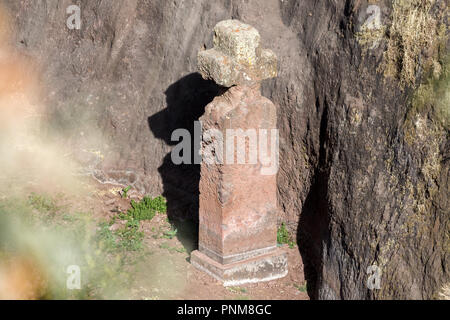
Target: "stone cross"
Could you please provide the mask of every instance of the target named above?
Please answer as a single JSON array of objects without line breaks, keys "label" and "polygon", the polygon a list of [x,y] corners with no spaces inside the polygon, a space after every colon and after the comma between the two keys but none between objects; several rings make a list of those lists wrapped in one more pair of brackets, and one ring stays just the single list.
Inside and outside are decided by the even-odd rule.
[{"label": "stone cross", "polygon": [[204,78],[213,80],[218,84],[225,87],[230,87],[236,85],[249,85],[258,83],[265,79],[276,77],[277,73],[277,59],[275,55],[271,50],[265,49],[261,49],[259,32],[254,28],[237,20],[226,20],[217,24],[214,30],[214,48],[209,50],[200,51],[198,55],[198,65],[200,72]]},{"label": "stone cross", "polygon": [[[214,49],[200,51],[198,55],[198,66],[203,78],[213,80],[218,84],[229,89],[223,94],[217,97],[207,106],[201,119],[203,134],[202,149],[210,151],[222,161],[205,161],[205,154],[201,167],[199,214],[199,250],[192,253],[191,261],[194,266],[221,281],[226,286],[277,279],[287,275],[287,257],[285,252],[277,247],[277,197],[276,170],[264,170],[278,165],[278,132],[276,128],[276,106],[260,94],[260,82],[265,79],[275,77],[277,73],[277,60],[273,51],[261,49],[259,32],[254,28],[237,20],[226,20],[217,24],[214,30]],[[234,144],[241,145],[240,152],[244,154],[245,162],[238,162],[239,152],[228,154],[236,149]],[[261,154],[270,150],[269,160]],[[259,146],[257,151],[258,155],[253,154],[255,145]]]}]

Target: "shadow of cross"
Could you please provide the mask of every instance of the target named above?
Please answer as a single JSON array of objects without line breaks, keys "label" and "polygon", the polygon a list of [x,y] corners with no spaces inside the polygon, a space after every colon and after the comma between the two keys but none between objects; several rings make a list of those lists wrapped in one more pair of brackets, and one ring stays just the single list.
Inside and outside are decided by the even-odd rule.
[{"label": "shadow of cross", "polygon": [[[172,132],[177,129],[185,129],[189,131],[191,138],[190,144],[192,148],[191,155],[198,153],[198,147],[194,143],[195,134],[194,129],[194,124],[204,112],[205,106],[212,101],[214,97],[220,94],[224,90],[212,81],[203,80],[199,73],[191,73],[181,78],[169,86],[165,92],[166,100],[166,108],[148,118],[148,125],[150,130],[156,138],[162,140],[169,146],[173,146],[179,143],[171,139]],[[163,195],[167,201],[167,216],[178,231],[177,237],[189,253],[197,247],[198,236],[197,231],[200,165],[194,163],[193,157],[190,164],[175,165],[171,159],[171,151],[165,155],[158,172],[161,176],[163,185]]]}]

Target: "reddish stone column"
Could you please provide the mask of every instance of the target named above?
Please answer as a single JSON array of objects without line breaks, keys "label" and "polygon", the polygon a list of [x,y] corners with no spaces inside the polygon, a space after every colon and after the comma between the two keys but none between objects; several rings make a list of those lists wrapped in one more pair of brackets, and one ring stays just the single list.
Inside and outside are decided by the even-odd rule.
[{"label": "reddish stone column", "polygon": [[205,113],[200,120],[203,128],[203,161],[201,166],[199,228],[199,250],[192,253],[191,260],[193,265],[220,280],[226,285],[233,285],[277,279],[287,274],[287,258],[285,252],[277,248],[276,231],[277,194],[276,175],[278,168],[278,132],[276,128],[276,106],[269,100],[260,94],[260,81],[276,76],[276,58],[272,51],[260,49],[260,37],[257,30],[236,20],[227,20],[219,23],[215,28],[214,49],[199,52],[199,69],[204,79],[210,79],[229,89],[206,107]]}]

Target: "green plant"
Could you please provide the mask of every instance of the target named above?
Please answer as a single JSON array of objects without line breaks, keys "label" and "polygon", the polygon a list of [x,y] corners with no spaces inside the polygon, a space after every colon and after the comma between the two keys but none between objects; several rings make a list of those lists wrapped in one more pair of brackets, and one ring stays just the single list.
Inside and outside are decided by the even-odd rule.
[{"label": "green plant", "polygon": [[152,200],[152,204],[151,204],[154,210],[155,210],[159,213],[166,213],[167,209],[167,202],[165,198],[161,196],[158,196]]},{"label": "green plant", "polygon": [[288,244],[291,249],[295,247],[295,243],[292,238],[287,229],[285,223],[282,223],[277,232],[277,242],[279,245]]},{"label": "green plant", "polygon": [[132,200],[131,203],[131,208],[127,211],[127,215],[132,218],[136,220],[150,220],[154,217],[157,212],[162,213],[166,213],[167,207],[166,200],[161,196],[157,197],[153,199],[150,197],[146,196],[139,202]]},{"label": "green plant", "polygon": [[169,230],[164,232],[163,234],[163,238],[169,239],[173,239],[177,234],[177,229],[173,229],[173,228]]},{"label": "green plant", "polygon": [[187,252],[186,248],[182,247],[180,248],[176,248],[176,250],[175,251],[179,253],[186,253]]},{"label": "green plant", "polygon": [[231,292],[236,294],[239,293],[247,293],[247,289],[246,288],[238,287],[230,287],[226,288]]},{"label": "green plant", "polygon": [[128,192],[130,191],[131,187],[132,186],[128,186],[122,190],[122,198],[124,199],[128,198]]},{"label": "green plant", "polygon": [[307,284],[306,282],[302,285],[294,284],[294,287],[301,292],[305,293],[306,291],[307,293]]},{"label": "green plant", "polygon": [[116,249],[117,249],[117,238],[115,234],[110,230],[110,224],[106,222],[103,222],[99,224],[98,231],[96,235],[96,239],[99,246],[101,248],[108,252],[110,252]]},{"label": "green plant", "polygon": [[58,205],[58,201],[50,196],[33,193],[30,193],[32,194],[28,197],[28,201],[32,208],[42,213],[49,213],[54,214],[61,210],[63,208],[62,207]]},{"label": "green plant", "polygon": [[143,232],[139,231],[139,221],[135,220],[129,220],[123,228],[113,231],[110,229],[111,223],[104,222],[100,223],[99,228],[96,237],[98,243],[100,247],[106,251],[111,253],[119,251],[140,251],[143,247],[143,242],[144,236]]},{"label": "green plant", "polygon": [[139,230],[140,225],[138,220],[129,220],[126,224],[124,228],[117,230],[117,234],[119,237],[119,242],[118,244],[119,248],[129,251],[138,251],[143,249],[143,245],[144,233]]}]

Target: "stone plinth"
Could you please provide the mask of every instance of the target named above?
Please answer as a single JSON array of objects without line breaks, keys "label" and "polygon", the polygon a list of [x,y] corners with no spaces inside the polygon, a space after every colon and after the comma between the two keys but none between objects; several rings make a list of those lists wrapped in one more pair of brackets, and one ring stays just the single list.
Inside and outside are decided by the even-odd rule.
[{"label": "stone plinth", "polygon": [[200,251],[193,251],[191,258],[191,263],[197,268],[207,273],[223,283],[224,286],[235,286],[250,283],[255,283],[273,280],[281,278],[287,275],[287,258],[286,253],[281,250],[275,250],[275,251],[237,262],[226,264],[222,264],[211,258]]},{"label": "stone plinth", "polygon": [[[257,156],[256,163],[249,163],[250,142],[246,136],[261,137],[262,132],[267,132],[267,154],[270,154],[272,142],[270,133],[272,129],[276,129],[276,108],[272,102],[260,94],[259,85],[250,87],[244,86],[231,87],[227,92],[210,103],[201,119],[204,132],[223,132],[223,150],[217,150],[221,145],[214,145],[214,154],[223,154],[223,163],[202,163],[200,184],[199,243],[199,252],[194,253],[191,260],[194,265],[221,280],[226,285],[231,285],[275,279],[286,275],[287,269],[286,254],[277,248],[276,236],[277,228],[276,224],[277,202],[276,173],[263,174],[264,165]],[[234,129],[233,134],[241,128],[243,135],[239,137],[246,153],[246,164],[239,164],[237,160],[237,149],[238,138],[231,134],[229,129]],[[203,149],[214,144],[213,139],[203,139]],[[235,150],[234,161],[228,161],[227,150]],[[230,135],[234,141],[229,140]]]},{"label": "stone plinth", "polygon": [[275,57],[268,68],[261,55],[258,32],[253,28],[235,20],[220,22],[215,29],[215,48],[199,54],[200,71],[205,78],[211,77],[218,83],[240,80],[240,76],[232,78],[223,73],[223,63],[219,61],[207,65],[203,59],[209,54],[221,53],[234,65],[241,65],[236,74],[249,67],[261,72],[250,81],[233,86],[207,106],[204,114],[200,119],[203,130],[203,161],[201,166],[199,228],[199,250],[192,253],[191,260],[193,265],[220,280],[226,285],[232,285],[276,279],[287,275],[287,258],[285,253],[277,247],[277,192],[276,177],[278,162],[278,133],[276,129],[277,114],[275,105],[260,93],[260,82],[266,72],[276,75],[276,70],[266,70],[277,63]]}]

